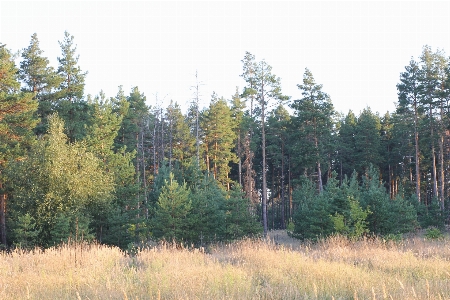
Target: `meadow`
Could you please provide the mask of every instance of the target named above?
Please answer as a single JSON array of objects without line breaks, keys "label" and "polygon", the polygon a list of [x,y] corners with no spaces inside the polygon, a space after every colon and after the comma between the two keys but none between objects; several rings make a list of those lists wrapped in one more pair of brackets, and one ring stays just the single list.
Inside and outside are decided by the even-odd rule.
[{"label": "meadow", "polygon": [[284,231],[271,232],[269,240],[247,240],[200,249],[179,248],[169,244],[160,244],[140,251],[134,255],[128,255],[117,248],[95,245],[66,245],[45,250],[24,251],[20,250],[0,254],[0,299],[217,299],[450,299],[450,239],[429,240],[418,236],[396,241],[389,241],[379,238],[351,241],[341,237],[332,237],[316,243],[303,243],[288,237]]}]

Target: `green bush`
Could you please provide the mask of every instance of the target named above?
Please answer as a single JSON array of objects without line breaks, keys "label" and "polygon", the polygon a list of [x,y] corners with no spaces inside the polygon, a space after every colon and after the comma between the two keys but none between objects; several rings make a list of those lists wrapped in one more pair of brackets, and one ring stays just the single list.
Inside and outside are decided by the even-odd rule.
[{"label": "green bush", "polygon": [[432,240],[439,239],[443,238],[443,235],[439,228],[434,227],[431,227],[427,228],[425,235],[426,238]]}]

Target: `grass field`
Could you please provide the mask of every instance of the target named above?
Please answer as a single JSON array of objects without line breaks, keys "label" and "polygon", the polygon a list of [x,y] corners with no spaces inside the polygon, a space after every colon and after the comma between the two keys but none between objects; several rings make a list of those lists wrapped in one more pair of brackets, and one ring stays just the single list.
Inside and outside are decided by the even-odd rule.
[{"label": "grass field", "polygon": [[0,254],[0,299],[198,299],[450,299],[450,239],[431,241],[416,237],[394,243],[379,239],[351,242],[343,238],[333,237],[315,244],[302,244],[288,237],[284,231],[271,232],[270,241],[247,240],[225,245],[218,245],[202,251],[176,248],[169,245],[162,245],[141,251],[135,256],[128,256],[116,248],[94,245],[65,246],[41,251],[24,252],[18,251]]}]

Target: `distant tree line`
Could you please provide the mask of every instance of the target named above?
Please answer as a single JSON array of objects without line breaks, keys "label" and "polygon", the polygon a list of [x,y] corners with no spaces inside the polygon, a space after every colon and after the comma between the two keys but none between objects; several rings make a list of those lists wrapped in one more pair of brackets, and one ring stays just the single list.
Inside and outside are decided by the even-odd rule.
[{"label": "distant tree line", "polygon": [[14,54],[4,45],[0,47],[0,243],[5,247],[48,247],[69,240],[92,240],[125,248],[130,244],[156,240],[176,241],[199,245],[266,233],[272,229],[286,229],[298,238],[313,239],[337,233],[357,238],[365,234],[400,234],[431,226],[442,228],[448,218],[450,143],[450,77],[449,58],[440,50],[434,51],[427,45],[418,60],[412,59],[399,76],[397,111],[381,116],[367,108],[357,115],[350,110],[345,116],[336,112],[330,97],[316,81],[308,68],[298,86],[302,99],[292,99],[282,93],[280,79],[265,60],[257,61],[253,54],[246,52],[242,61],[242,77],[246,84],[227,99],[214,93],[210,96],[209,107],[199,108],[201,85],[197,77],[193,97],[186,112],[174,101],[164,108],[157,97],[153,102],[134,86],[128,96],[120,86],[116,95],[108,98],[101,90],[97,96],[84,95],[86,73],[80,68],[73,36],[65,31],[57,68],[52,67],[39,46],[37,35],[33,33],[29,46],[21,51],[20,65],[16,67]]}]

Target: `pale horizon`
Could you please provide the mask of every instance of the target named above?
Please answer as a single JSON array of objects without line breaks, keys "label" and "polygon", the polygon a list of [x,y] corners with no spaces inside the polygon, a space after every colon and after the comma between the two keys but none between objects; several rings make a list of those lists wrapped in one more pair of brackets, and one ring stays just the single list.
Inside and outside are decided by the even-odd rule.
[{"label": "pale horizon", "polygon": [[434,50],[450,51],[450,41],[448,34],[450,27],[450,2],[414,1],[352,1],[348,2],[336,1],[327,2],[313,1],[219,1],[199,2],[177,1],[31,1],[0,1],[0,42],[14,52],[28,47],[33,34],[37,33],[41,48],[53,67],[57,68],[57,57],[62,56],[58,42],[63,40],[65,30],[74,36],[81,69],[87,72],[85,94],[98,95],[101,90],[110,98],[117,94],[118,86],[122,85],[127,95],[135,85],[146,96],[148,105],[155,106],[156,94],[165,108],[172,99],[184,109],[193,96],[196,71],[200,82],[201,106],[208,105],[213,92],[229,100],[238,86],[241,93],[245,84],[242,78],[242,60],[246,51],[255,55],[257,61],[264,60],[273,67],[273,73],[281,78],[282,92],[294,99],[302,98],[296,84],[302,83],[305,67],[311,71],[317,83],[323,85],[323,91],[329,94],[336,111],[345,114],[351,109],[357,116],[366,106],[382,115],[388,111],[394,112],[397,99],[396,85],[402,72],[412,57],[417,59],[426,44]]}]

